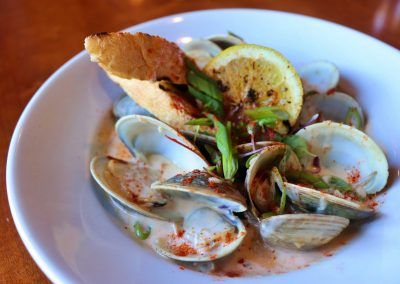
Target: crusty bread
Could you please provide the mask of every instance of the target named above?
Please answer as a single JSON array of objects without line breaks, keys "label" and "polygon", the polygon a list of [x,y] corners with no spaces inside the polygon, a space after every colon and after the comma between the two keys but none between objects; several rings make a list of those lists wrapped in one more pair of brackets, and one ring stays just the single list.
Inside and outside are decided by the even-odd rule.
[{"label": "crusty bread", "polygon": [[158,80],[167,78],[172,82],[176,84],[182,84],[186,83],[186,68],[184,62],[184,55],[177,45],[159,37],[140,33],[133,34],[120,32],[116,33],[104,33],[88,36],[85,40],[85,48],[89,52],[92,61],[97,62],[106,72],[111,79],[122,87],[124,91],[142,107],[146,109],[162,121],[178,129],[193,130],[193,126],[184,125],[186,122],[197,117],[199,112],[193,105],[177,94],[166,90],[160,86],[163,82]]}]

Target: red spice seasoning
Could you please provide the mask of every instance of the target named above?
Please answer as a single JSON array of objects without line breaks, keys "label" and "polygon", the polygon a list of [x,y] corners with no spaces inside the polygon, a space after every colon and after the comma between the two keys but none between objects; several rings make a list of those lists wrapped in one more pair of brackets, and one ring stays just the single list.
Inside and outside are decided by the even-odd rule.
[{"label": "red spice seasoning", "polygon": [[239,277],[243,274],[240,272],[232,271],[228,271],[224,274],[228,277],[232,277],[230,278]]},{"label": "red spice seasoning", "polygon": [[185,270],[185,267],[181,266],[179,266],[180,271],[181,270]]},{"label": "red spice seasoning", "polygon": [[176,256],[180,256],[195,255],[197,254],[197,250],[193,248],[186,243],[182,243],[184,244],[178,245],[180,246],[174,245],[171,247],[173,252]]},{"label": "red spice seasoning", "polygon": [[244,263],[244,259],[242,258],[238,260],[239,265],[240,264],[243,264]]},{"label": "red spice seasoning", "polygon": [[354,168],[349,172],[347,174],[347,178],[348,182],[353,184],[359,181],[360,177],[360,171],[358,169]]},{"label": "red spice seasoning", "polygon": [[337,91],[335,90],[337,89],[333,88],[327,91],[327,95],[331,95]]},{"label": "red spice seasoning", "polygon": [[182,238],[185,232],[185,230],[179,230],[177,234],[178,237],[181,238]]},{"label": "red spice seasoning", "polygon": [[228,243],[232,242],[232,234],[229,232],[227,232],[225,236],[225,240],[227,244]]}]

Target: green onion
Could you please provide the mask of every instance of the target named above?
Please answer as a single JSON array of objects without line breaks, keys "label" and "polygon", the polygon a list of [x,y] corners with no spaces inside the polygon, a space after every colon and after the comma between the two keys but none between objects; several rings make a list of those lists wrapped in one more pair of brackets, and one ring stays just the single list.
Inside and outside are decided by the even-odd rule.
[{"label": "green onion", "polygon": [[269,218],[275,215],[274,214],[273,212],[266,212],[261,215],[261,219],[264,219]]},{"label": "green onion", "polygon": [[247,169],[250,168],[250,163],[252,159],[256,157],[259,153],[254,153],[256,154],[251,155],[246,161],[245,165]]},{"label": "green onion", "polygon": [[352,107],[348,109],[344,122],[345,124],[356,127],[357,129],[361,129],[363,128],[363,124],[361,115],[355,107]]},{"label": "green onion", "polygon": [[217,83],[212,79],[205,74],[200,71],[190,60],[186,60],[186,65],[188,69],[187,79],[189,84],[189,93],[199,100],[203,103],[205,108],[215,114],[219,117],[223,117],[223,112],[222,95]]},{"label": "green onion", "polygon": [[215,164],[214,169],[216,169],[218,175],[222,175],[223,174],[222,163],[222,159],[220,153],[213,147],[209,145],[205,144],[204,146],[206,151],[208,152],[211,162]]},{"label": "green onion", "polygon": [[211,116],[213,120],[216,131],[215,137],[216,139],[217,147],[220,152],[222,156],[222,163],[223,171],[225,179],[231,180],[235,175],[238,169],[238,160],[235,152],[232,146],[231,135],[231,124],[229,120],[226,126],[222,123],[216,119]]},{"label": "green onion", "polygon": [[296,154],[300,160],[301,158],[308,156],[315,157],[317,156],[313,154],[308,151],[308,147],[305,139],[304,138],[297,135],[288,135],[282,139],[282,142],[290,146]]},{"label": "green onion", "polygon": [[204,118],[193,119],[189,121],[188,121],[184,124],[189,125],[193,125],[208,126],[212,126],[213,124],[212,120],[208,118],[204,117]]},{"label": "green onion", "polygon": [[330,187],[322,178],[317,175],[315,175],[305,171],[288,171],[287,173],[287,177],[296,181],[302,181],[306,183],[311,184],[314,188],[321,189],[327,189]]},{"label": "green onion", "polygon": [[205,108],[219,117],[222,117],[224,112],[223,107],[221,102],[211,97],[204,93],[189,85],[188,87],[189,93],[199,100],[203,103]]},{"label": "green onion", "polygon": [[274,121],[275,119],[275,123],[279,120],[287,120],[289,119],[289,115],[286,111],[279,107],[273,106],[266,106],[262,107],[245,110],[246,114],[253,119],[258,121],[264,119],[270,122]]},{"label": "green onion", "polygon": [[282,214],[284,212],[286,204],[286,188],[284,184],[283,180],[280,174],[278,169],[275,167],[274,166],[271,172],[271,176],[273,180],[278,186],[282,194],[281,193],[280,205],[278,210],[278,214]]},{"label": "green onion", "polygon": [[336,189],[340,191],[349,191],[353,189],[351,185],[342,179],[338,177],[334,176],[331,176],[328,181],[328,182],[331,187]]},{"label": "green onion", "polygon": [[138,222],[137,221],[134,225],[135,233],[138,238],[142,240],[145,240],[150,236],[151,230],[150,228],[147,230],[144,229],[142,225]]}]

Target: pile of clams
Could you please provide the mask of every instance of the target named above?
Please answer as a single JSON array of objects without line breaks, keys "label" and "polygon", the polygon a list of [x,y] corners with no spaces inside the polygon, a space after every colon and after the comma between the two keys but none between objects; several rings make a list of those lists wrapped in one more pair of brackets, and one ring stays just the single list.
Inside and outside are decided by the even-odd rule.
[{"label": "pile of clams", "polygon": [[[369,218],[376,214],[374,196],[386,186],[388,175],[388,164],[385,155],[378,145],[363,131],[365,122],[361,107],[353,97],[339,90],[339,72],[336,66],[326,61],[317,61],[297,69],[304,89],[302,110],[295,125],[290,125],[288,136],[253,139],[234,144],[234,152],[239,161],[239,170],[234,180],[225,180],[216,169],[216,163],[212,153],[218,152],[212,124],[209,131],[198,133],[177,127],[155,117],[151,108],[144,109],[128,96],[121,97],[114,105],[114,114],[118,119],[115,128],[119,138],[132,155],[132,159],[124,160],[108,156],[92,158],[90,171],[100,188],[127,212],[134,212],[152,219],[172,224],[176,228],[175,233],[160,234],[151,244],[155,251],[165,257],[181,261],[194,262],[210,261],[221,258],[235,251],[246,237],[246,226],[255,226],[266,246],[277,246],[295,250],[311,250],[323,246],[338,236],[353,220]],[[228,47],[245,43],[242,39],[233,35],[219,35],[204,39],[194,40],[182,47],[186,57],[191,58],[200,70],[215,56]],[[174,171],[162,174],[152,166],[157,155],[175,167]]]}]

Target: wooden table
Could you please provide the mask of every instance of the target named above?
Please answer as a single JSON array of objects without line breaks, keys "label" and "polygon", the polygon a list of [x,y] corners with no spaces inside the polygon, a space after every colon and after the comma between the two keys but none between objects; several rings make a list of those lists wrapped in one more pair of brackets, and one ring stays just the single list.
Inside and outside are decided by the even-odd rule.
[{"label": "wooden table", "polygon": [[0,282],[26,283],[49,282],[33,261],[21,241],[15,228],[10,212],[6,195],[5,174],[6,155],[14,127],[23,109],[40,85],[60,66],[83,48],[82,44],[85,36],[92,33],[104,31],[116,31],[144,21],[171,14],[202,9],[237,7],[259,8],[288,11],[322,18],[351,27],[376,37],[400,49],[400,0],[327,0],[323,1],[291,0],[203,0],[195,1],[173,0],[110,0],[106,1],[84,0],[38,0],[34,1],[24,0],[0,0],[0,133],[2,138],[0,142],[1,160],[1,185],[0,204],[1,208],[0,229]]}]

